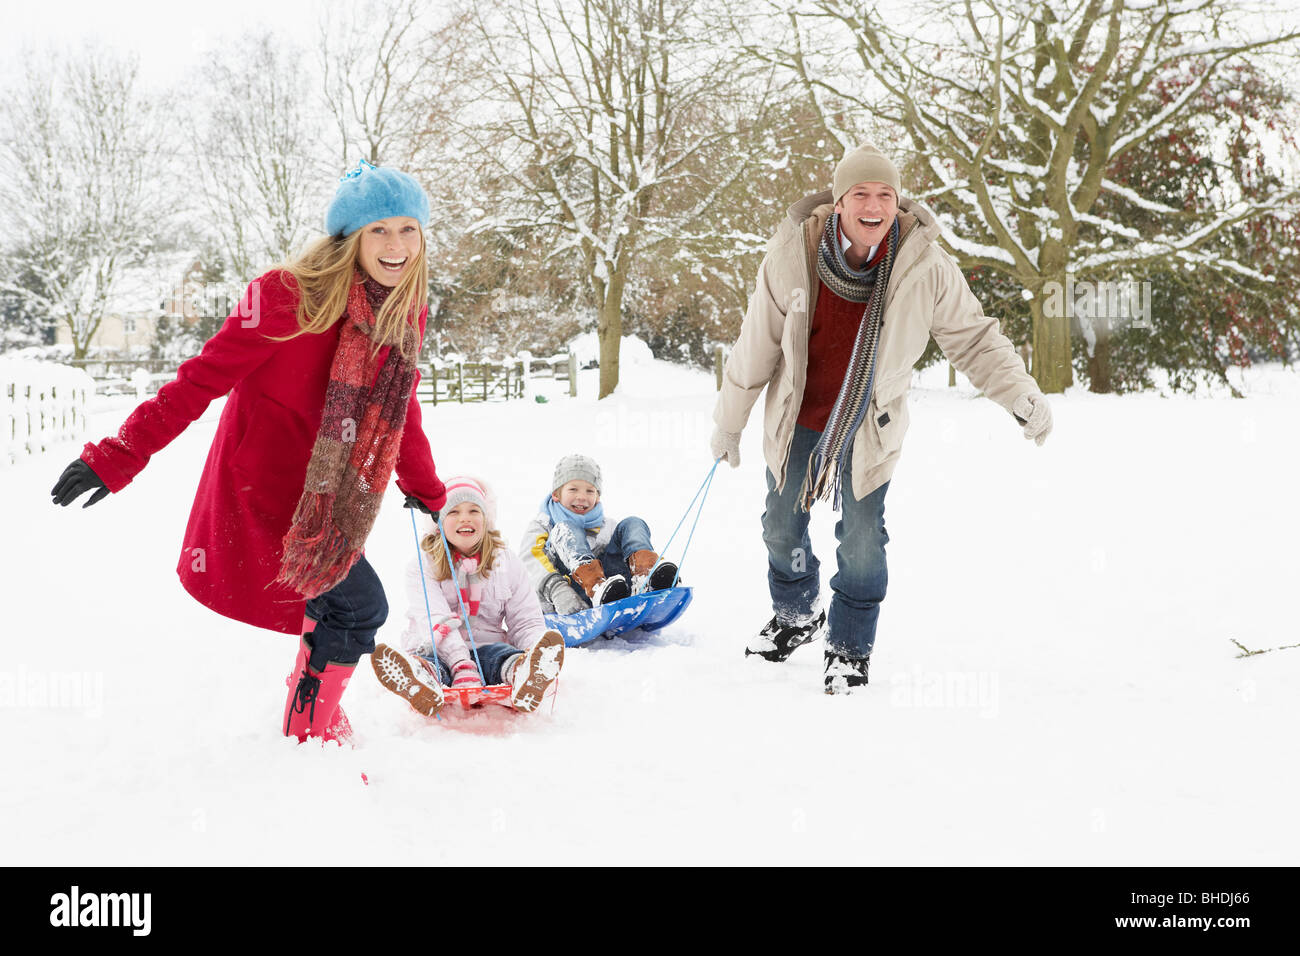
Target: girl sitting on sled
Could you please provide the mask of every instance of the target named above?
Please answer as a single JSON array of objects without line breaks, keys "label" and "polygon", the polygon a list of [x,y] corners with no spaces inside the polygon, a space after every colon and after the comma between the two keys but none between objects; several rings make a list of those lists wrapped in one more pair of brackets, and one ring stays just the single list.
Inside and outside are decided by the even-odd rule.
[{"label": "girl sitting on sled", "polygon": [[[534,712],[563,665],[564,642],[559,633],[547,629],[536,593],[518,557],[508,549],[495,525],[495,500],[484,481],[460,476],[446,482],[447,501],[441,515],[447,545],[436,527],[421,539],[422,558],[412,561],[408,574],[409,617],[400,649],[379,643],[371,659],[379,682],[424,716],[434,716],[445,702],[444,686],[459,690],[487,685],[509,685],[509,701],[516,710]],[[474,647],[462,630],[462,607],[469,621]],[[448,564],[448,549],[454,562],[455,576]]]}]

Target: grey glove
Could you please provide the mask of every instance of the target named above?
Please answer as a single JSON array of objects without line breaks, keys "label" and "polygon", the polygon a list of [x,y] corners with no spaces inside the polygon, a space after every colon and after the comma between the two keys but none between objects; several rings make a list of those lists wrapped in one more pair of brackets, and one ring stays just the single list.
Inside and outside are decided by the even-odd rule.
[{"label": "grey glove", "polygon": [[1052,429],[1052,415],[1049,403],[1045,396],[1039,393],[1026,393],[1018,398],[1013,406],[1013,412],[1018,422],[1022,424],[1025,437],[1034,440],[1038,446],[1042,445]]},{"label": "grey glove", "polygon": [[740,463],[739,445],[740,433],[734,433],[723,431],[719,425],[711,436],[710,447],[714,460],[722,458],[727,460],[731,467],[736,468]]},{"label": "grey glove", "polygon": [[577,592],[565,576],[555,573],[550,575],[544,580],[541,590],[542,595],[554,608],[555,614],[566,615],[586,610],[589,606]]}]

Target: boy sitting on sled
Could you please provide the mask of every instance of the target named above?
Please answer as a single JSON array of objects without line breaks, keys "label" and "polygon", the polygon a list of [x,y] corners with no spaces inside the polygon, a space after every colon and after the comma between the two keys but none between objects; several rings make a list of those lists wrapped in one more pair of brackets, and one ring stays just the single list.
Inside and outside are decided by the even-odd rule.
[{"label": "boy sitting on sled", "polygon": [[528,527],[519,552],[545,610],[565,615],[648,591],[673,587],[678,568],[671,562],[661,562],[652,548],[649,528],[642,518],[631,516],[616,522],[606,518],[601,500],[601,471],[595,460],[574,453],[561,459],[554,470],[550,492],[542,501],[539,512]]}]

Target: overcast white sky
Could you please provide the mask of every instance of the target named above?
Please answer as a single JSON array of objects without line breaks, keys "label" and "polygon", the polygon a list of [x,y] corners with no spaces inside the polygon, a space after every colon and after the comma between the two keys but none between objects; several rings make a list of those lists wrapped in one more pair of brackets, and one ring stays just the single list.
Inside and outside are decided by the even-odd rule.
[{"label": "overcast white sky", "polygon": [[[76,47],[88,40],[99,41],[116,50],[139,53],[142,78],[151,86],[166,86],[203,52],[226,37],[261,27],[288,35],[297,30],[310,48],[313,44],[321,9],[329,5],[355,6],[354,0],[209,0],[197,3],[167,0],[0,0],[0,79],[5,77],[26,47],[42,48],[50,44]],[[1233,0],[1238,7],[1249,7],[1262,27],[1273,30],[1300,25],[1300,0]],[[906,0],[878,0],[877,7],[906,6]],[[747,0],[735,0],[740,10]],[[441,5],[441,0],[430,0],[430,5]]]},{"label": "overcast white sky", "polygon": [[202,52],[223,38],[261,27],[288,34],[298,29],[310,45],[317,28],[318,13],[325,0],[212,0],[196,3],[161,0],[123,0],[119,2],[77,0],[0,0],[0,60],[6,73],[28,47],[39,50],[51,45],[77,47],[88,41],[98,41],[115,50],[137,52],[140,57],[141,76],[149,86],[163,86],[184,73]]}]

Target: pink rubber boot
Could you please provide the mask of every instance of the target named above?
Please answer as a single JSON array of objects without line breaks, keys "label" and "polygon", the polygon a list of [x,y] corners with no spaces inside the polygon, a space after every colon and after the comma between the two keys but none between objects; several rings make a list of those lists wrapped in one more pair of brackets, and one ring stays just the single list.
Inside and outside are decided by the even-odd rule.
[{"label": "pink rubber boot", "polygon": [[[347,716],[340,704],[337,708],[334,719],[325,730],[322,736],[322,740],[336,740],[341,744],[352,744],[353,732]],[[304,637],[314,630],[316,622],[304,614],[302,629]],[[291,674],[286,681],[286,686],[291,686],[295,675]],[[300,669],[297,673],[301,673]]]},{"label": "pink rubber boot", "polygon": [[310,648],[306,639],[314,629],[315,621],[304,616],[302,637],[293,671],[286,679],[289,693],[285,711],[284,732],[286,736],[296,736],[300,743],[313,736],[325,741],[333,740],[342,744],[351,743],[352,731],[349,721],[339,702],[356,666],[329,664],[319,675],[308,667]]}]

